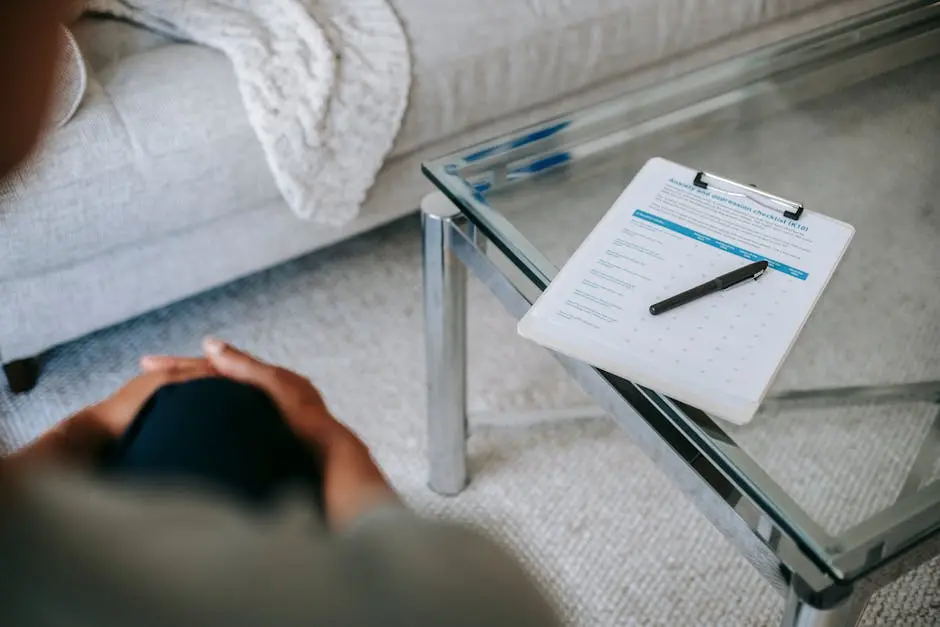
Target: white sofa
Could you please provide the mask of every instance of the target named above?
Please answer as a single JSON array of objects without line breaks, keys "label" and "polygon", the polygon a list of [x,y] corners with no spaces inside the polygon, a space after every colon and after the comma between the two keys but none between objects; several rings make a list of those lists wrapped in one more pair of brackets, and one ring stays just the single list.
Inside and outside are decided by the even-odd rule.
[{"label": "white sofa", "polygon": [[16,390],[32,386],[33,358],[48,348],[333,243],[415,210],[428,187],[419,171],[420,161],[519,126],[770,42],[886,4],[880,0],[393,0],[410,39],[415,74],[407,114],[395,147],[358,219],[341,230],[297,221],[281,199],[247,120],[228,61],[216,51],[169,40],[122,22],[83,17],[73,28],[91,69],[85,101],[72,120],[48,139],[32,165],[0,187],[0,357]]}]

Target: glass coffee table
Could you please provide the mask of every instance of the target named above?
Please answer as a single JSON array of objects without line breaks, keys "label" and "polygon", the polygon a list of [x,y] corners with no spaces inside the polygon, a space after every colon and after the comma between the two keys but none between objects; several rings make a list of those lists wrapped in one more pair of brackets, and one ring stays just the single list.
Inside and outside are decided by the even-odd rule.
[{"label": "glass coffee table", "polygon": [[855,225],[855,241],[777,379],[774,390],[751,425],[734,427],[647,389],[560,355],[558,360],[601,409],[633,439],[787,599],[783,625],[854,625],[873,591],[940,553],[940,244],[940,62],[940,6],[925,2],[906,2],[483,143],[425,164],[424,171],[440,190],[424,200],[423,219],[429,430],[430,487],[441,494],[458,494],[466,484],[466,269],[484,282],[515,318],[521,317],[639,169],[650,157],[661,156],[697,169],[748,182]]}]

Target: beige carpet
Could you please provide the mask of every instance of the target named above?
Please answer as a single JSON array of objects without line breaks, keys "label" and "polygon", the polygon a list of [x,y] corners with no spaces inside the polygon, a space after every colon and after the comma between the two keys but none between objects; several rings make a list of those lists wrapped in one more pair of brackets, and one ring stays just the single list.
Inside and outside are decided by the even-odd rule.
[{"label": "beige carpet", "polygon": [[[783,606],[780,599],[627,439],[606,421],[594,420],[516,430],[488,429],[471,437],[473,483],[461,497],[450,500],[435,497],[425,489],[423,355],[417,220],[408,219],[349,243],[62,347],[50,354],[38,389],[17,399],[0,394],[0,438],[7,446],[24,442],[61,417],[98,398],[134,374],[138,355],[149,352],[192,353],[204,334],[215,334],[306,373],[320,385],[336,412],[363,434],[399,489],[423,512],[480,521],[516,546],[525,560],[559,591],[568,617],[578,625],[774,625]],[[515,337],[513,323],[479,284],[471,289],[472,402],[476,410],[572,406],[584,401],[550,358]],[[868,625],[927,625],[940,610],[940,563],[935,561],[875,599]]]},{"label": "beige carpet", "polygon": [[[0,442],[7,447],[19,445],[68,413],[107,394],[135,373],[137,357],[147,352],[192,354],[205,334],[214,334],[306,374],[321,386],[334,411],[363,435],[398,488],[422,513],[477,521],[512,545],[533,570],[555,590],[567,618],[575,625],[712,626],[775,626],[783,602],[624,435],[605,420],[585,420],[512,429],[489,427],[475,430],[470,440],[472,484],[458,499],[441,499],[426,490],[423,344],[417,218],[408,218],[361,238],[59,348],[50,354],[38,389],[16,399],[0,391]],[[761,417],[752,430],[738,434],[748,449],[803,506],[833,531],[849,526],[894,500],[902,468],[932,417],[928,406]],[[514,324],[481,285],[471,285],[471,405],[474,410],[525,410],[578,406],[586,402],[549,356],[515,337]],[[832,306],[848,307],[848,316],[806,331],[812,339],[840,338],[848,323],[866,352],[856,355],[796,351],[781,384],[802,385],[816,377],[832,384],[854,372],[876,376],[901,364],[921,363],[919,371],[902,371],[900,381],[935,375],[938,327],[935,291],[900,312],[918,321],[917,345],[881,346],[879,328],[862,328],[852,304],[866,288],[866,276],[849,273],[832,295]],[[940,560],[934,560],[874,598],[864,625],[940,626]],[[922,155],[937,162],[938,98],[910,89],[905,102],[919,102],[918,116],[885,96],[885,111],[899,110],[898,117],[883,116],[868,148],[901,138],[922,140]],[[787,123],[782,129],[793,142],[818,137],[833,124],[854,124],[852,132],[864,135],[857,111],[821,104],[807,112],[803,125]],[[934,205],[924,204],[924,231],[893,233],[894,245],[904,248],[937,228]],[[862,222],[876,229],[878,214],[863,213]],[[617,191],[616,186],[599,188],[597,199]],[[921,162],[908,155],[903,167],[914,168]],[[840,150],[859,151],[851,141]],[[752,165],[745,154],[740,167]]]}]

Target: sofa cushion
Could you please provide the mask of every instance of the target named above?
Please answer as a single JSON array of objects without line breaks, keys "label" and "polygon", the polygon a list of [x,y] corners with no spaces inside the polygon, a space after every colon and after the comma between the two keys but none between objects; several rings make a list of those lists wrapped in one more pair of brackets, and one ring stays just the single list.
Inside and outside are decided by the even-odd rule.
[{"label": "sofa cushion", "polygon": [[[275,201],[280,196],[249,124],[229,62],[216,51],[167,39],[115,20],[83,19],[73,28],[92,70],[85,101],[71,122],[48,138],[28,167],[0,187],[0,280],[49,270],[116,249],[209,223]],[[484,123],[574,93],[677,55],[688,53],[747,29],[823,4],[827,0],[789,0],[734,2],[727,0],[474,0],[391,0],[403,21],[412,46],[415,76],[408,111],[393,154],[403,155]],[[878,0],[851,0],[846,11]],[[298,223],[298,228],[324,228]]]},{"label": "sofa cushion", "polygon": [[[391,0],[404,24],[411,43],[415,75],[409,108],[396,148],[407,152],[449,135],[617,78],[636,70],[696,50],[742,32],[824,5],[833,5],[832,0],[506,0]],[[873,2],[844,2],[848,13],[859,10]]]},{"label": "sofa cushion", "polygon": [[70,122],[46,139],[35,156],[0,192],[0,279],[48,270],[144,240],[155,238],[275,199],[279,196],[260,146],[248,124],[231,68],[223,55],[197,46],[174,44],[127,56],[92,73],[83,105]]}]

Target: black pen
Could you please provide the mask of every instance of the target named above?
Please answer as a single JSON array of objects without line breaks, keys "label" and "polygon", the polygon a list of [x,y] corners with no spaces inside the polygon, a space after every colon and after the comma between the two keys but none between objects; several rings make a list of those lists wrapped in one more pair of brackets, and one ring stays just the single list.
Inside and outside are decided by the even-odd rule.
[{"label": "black pen", "polygon": [[765,273],[769,263],[765,260],[752,263],[688,290],[650,306],[649,310],[652,315],[658,315],[694,301],[710,294],[730,288],[750,279],[756,280]]}]

